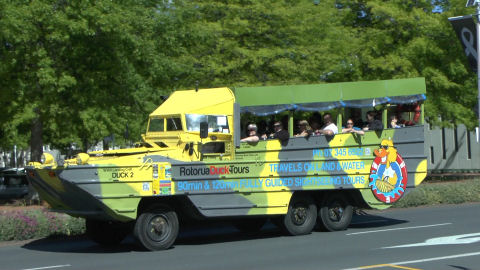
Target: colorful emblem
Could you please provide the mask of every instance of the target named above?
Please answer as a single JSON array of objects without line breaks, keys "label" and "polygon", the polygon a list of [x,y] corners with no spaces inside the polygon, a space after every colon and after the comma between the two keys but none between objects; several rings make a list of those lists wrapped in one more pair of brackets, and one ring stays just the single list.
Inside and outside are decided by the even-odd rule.
[{"label": "colorful emblem", "polygon": [[385,139],[381,141],[380,149],[374,150],[375,158],[371,167],[369,180],[370,180],[369,186],[371,187],[373,193],[377,199],[385,203],[393,203],[402,197],[406,189],[407,181],[407,169],[404,161],[400,154],[397,153],[397,149],[395,148],[391,139]]}]

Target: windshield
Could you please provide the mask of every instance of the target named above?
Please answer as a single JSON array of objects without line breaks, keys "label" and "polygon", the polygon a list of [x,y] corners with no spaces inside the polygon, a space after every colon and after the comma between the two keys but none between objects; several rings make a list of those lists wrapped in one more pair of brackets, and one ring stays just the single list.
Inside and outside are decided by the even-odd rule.
[{"label": "windshield", "polygon": [[172,118],[167,118],[167,131],[173,131],[182,130],[182,128],[181,119],[178,117],[170,117]]},{"label": "windshield", "polygon": [[149,132],[163,132],[164,130],[164,118],[151,118],[150,121],[148,129]]},{"label": "windshield", "polygon": [[170,117],[166,118],[151,118],[150,121],[148,128],[148,132],[156,132],[173,131],[177,131],[182,130],[182,122],[180,118],[181,117]]},{"label": "windshield", "polygon": [[186,117],[187,131],[199,131],[201,122],[208,122],[208,132],[214,132],[229,133],[229,128],[228,123],[227,116],[223,115],[209,115],[191,114],[187,114]]}]

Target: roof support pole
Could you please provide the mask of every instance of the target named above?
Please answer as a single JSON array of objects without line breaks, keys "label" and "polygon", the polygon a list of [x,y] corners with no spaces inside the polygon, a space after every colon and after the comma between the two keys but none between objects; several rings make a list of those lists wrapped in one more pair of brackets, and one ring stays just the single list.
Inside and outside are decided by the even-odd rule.
[{"label": "roof support pole", "polygon": [[382,120],[384,129],[388,128],[388,120],[387,107],[384,107],[382,115]]},{"label": "roof support pole", "polygon": [[422,125],[424,125],[425,121],[424,122],[425,117],[424,113],[425,113],[424,109],[424,105],[423,101],[420,105],[421,110],[420,121],[419,123]]},{"label": "roof support pole", "polygon": [[337,120],[337,125],[339,133],[342,133],[342,128],[343,118],[344,110],[345,112],[344,108],[340,108],[338,111]]},{"label": "roof support pole", "polygon": [[290,135],[290,137],[293,137],[294,133],[293,135],[294,123],[294,111],[292,110],[291,109],[288,113],[289,116],[288,121],[288,131]]}]

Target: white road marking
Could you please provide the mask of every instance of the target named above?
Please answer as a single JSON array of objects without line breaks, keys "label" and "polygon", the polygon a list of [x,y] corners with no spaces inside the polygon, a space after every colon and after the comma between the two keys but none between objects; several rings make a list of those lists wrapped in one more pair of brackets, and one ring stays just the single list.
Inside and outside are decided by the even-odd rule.
[{"label": "white road marking", "polygon": [[380,230],[366,231],[359,232],[353,233],[349,233],[345,235],[353,235],[364,234],[380,232],[392,231],[401,230],[413,229],[422,228],[432,227],[449,225],[453,224],[451,223],[443,223],[441,224],[436,224],[420,226],[406,227],[396,228]]},{"label": "white road marking", "polygon": [[[471,253],[466,253],[453,255],[440,257],[428,258],[416,260],[399,262],[388,263],[384,265],[405,265],[409,264],[422,263],[426,262],[443,260],[450,259],[454,259],[464,257],[475,256],[479,256],[480,252],[475,252]],[[362,270],[367,268],[365,267],[358,267],[354,268],[344,269],[345,270]]]},{"label": "white road marking", "polygon": [[470,234],[465,234],[449,236],[427,239],[425,242],[419,243],[410,244],[393,246],[389,247],[383,247],[382,249],[394,248],[413,247],[425,246],[440,245],[464,244],[469,244],[477,242],[480,242],[480,237],[476,237],[480,235],[480,233],[472,233]]},{"label": "white road marking", "polygon": [[72,266],[69,264],[65,264],[67,265],[60,265],[48,266],[35,268],[21,269],[24,270],[35,270],[50,269],[57,268],[68,267]]}]

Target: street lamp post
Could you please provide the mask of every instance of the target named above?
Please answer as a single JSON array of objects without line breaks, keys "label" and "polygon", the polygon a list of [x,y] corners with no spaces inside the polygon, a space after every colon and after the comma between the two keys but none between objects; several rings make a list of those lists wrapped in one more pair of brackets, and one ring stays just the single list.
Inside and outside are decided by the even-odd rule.
[{"label": "street lamp post", "polygon": [[477,17],[476,27],[477,33],[476,37],[477,45],[476,52],[477,50],[477,86],[478,90],[477,101],[477,108],[478,126],[476,129],[476,135],[477,143],[479,142],[480,132],[480,54],[480,21],[480,1],[478,0],[468,0],[466,4],[466,7],[476,6],[476,12],[475,16]]},{"label": "street lamp post", "polygon": [[477,101],[477,108],[478,124],[479,124],[476,129],[476,135],[477,143],[479,143],[480,141],[479,136],[480,138],[480,54],[479,56],[480,48],[480,6],[479,1],[474,1],[476,5],[476,13],[477,21],[476,25],[477,33],[476,37],[477,39],[477,83],[478,90]]}]

